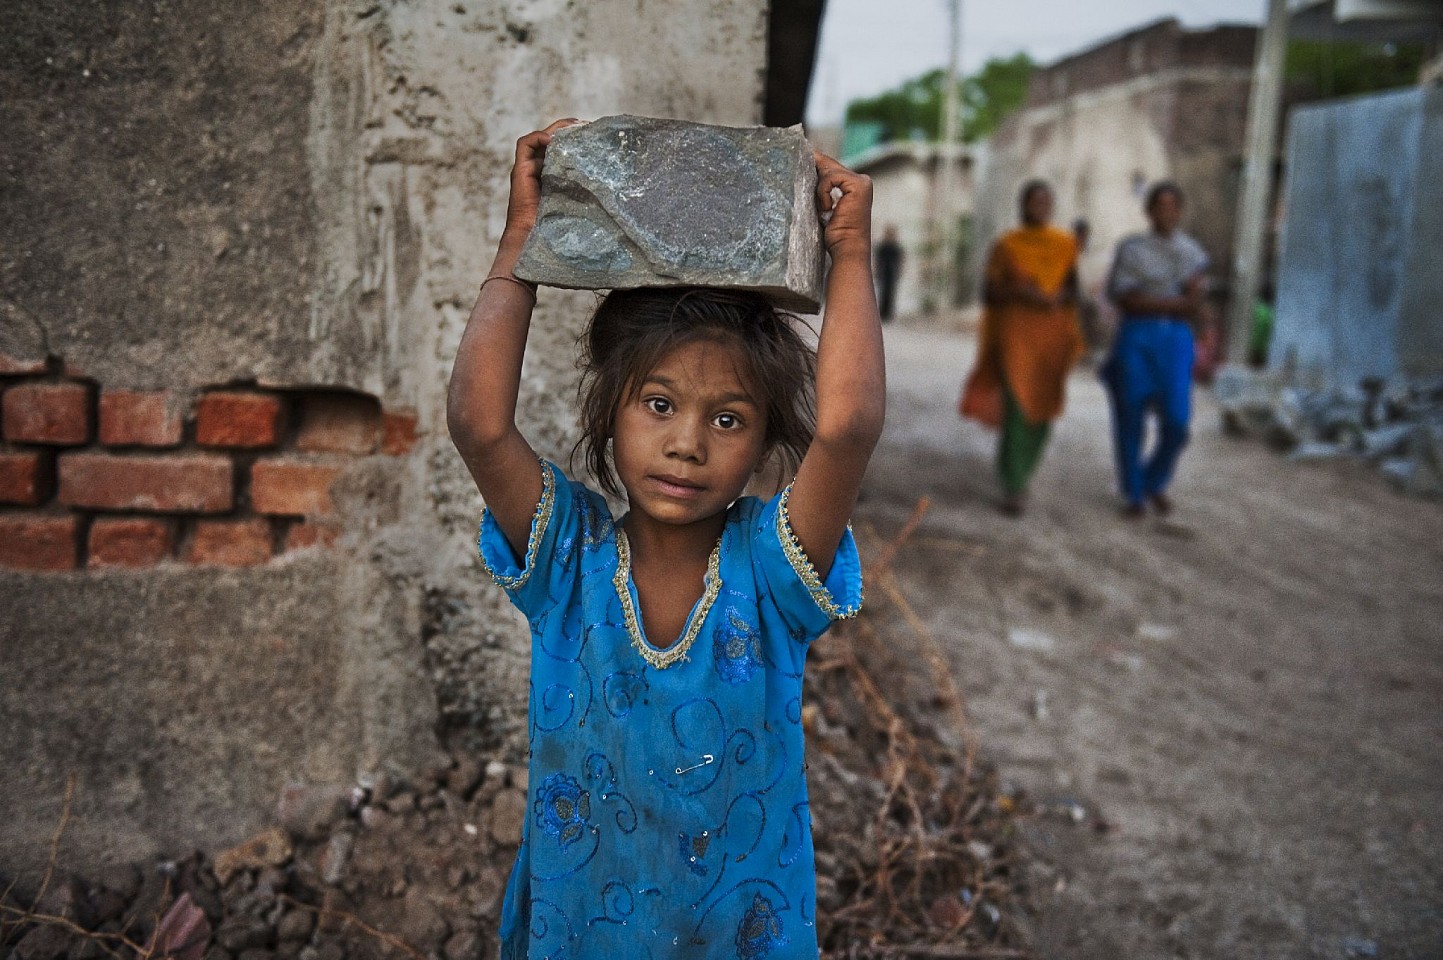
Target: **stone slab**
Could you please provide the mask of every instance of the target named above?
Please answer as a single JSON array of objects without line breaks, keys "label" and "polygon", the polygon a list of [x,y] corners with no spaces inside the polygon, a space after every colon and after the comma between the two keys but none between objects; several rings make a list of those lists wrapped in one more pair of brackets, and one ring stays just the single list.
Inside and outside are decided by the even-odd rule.
[{"label": "stone slab", "polygon": [[725,127],[690,122],[620,115],[557,131],[549,145],[542,175],[542,198],[538,221],[516,266],[516,276],[545,285],[578,289],[603,289],[695,285],[760,291],[783,307],[811,314],[819,308],[825,257],[815,199],[816,175],[812,149],[799,128]]}]

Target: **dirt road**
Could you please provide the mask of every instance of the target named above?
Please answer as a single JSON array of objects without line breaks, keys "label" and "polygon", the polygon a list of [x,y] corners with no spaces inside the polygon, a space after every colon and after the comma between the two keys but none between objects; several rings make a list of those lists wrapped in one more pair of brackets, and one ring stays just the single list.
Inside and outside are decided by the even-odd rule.
[{"label": "dirt road", "polygon": [[1295,465],[1255,442],[1224,439],[1208,396],[1199,392],[1193,438],[1175,487],[1178,509],[1170,523],[1123,521],[1113,494],[1105,397],[1090,373],[1074,376],[1067,411],[1034,485],[1031,509],[1020,521],[999,515],[991,466],[993,436],[953,414],[959,379],[973,347],[958,335],[888,327],[890,402],[887,433],[870,472],[858,520],[886,534],[899,528],[921,495],[931,498],[931,512],[893,568],[951,659],[978,739],[1003,776],[1047,804],[1079,803],[1084,821],[1041,815],[1026,827],[1040,863],[1031,873],[1037,910],[1028,922],[1046,958],[1443,958],[1443,505],[1396,496],[1369,468],[1351,463]]}]

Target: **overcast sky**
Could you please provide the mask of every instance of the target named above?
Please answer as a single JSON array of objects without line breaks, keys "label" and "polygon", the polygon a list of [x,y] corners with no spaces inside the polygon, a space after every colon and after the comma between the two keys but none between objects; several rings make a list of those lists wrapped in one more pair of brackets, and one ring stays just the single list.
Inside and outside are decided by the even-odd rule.
[{"label": "overcast sky", "polygon": [[[948,0],[827,0],[820,45],[807,112],[808,122],[814,125],[838,124],[847,101],[880,93],[930,69],[945,65],[948,47]],[[989,58],[1024,51],[1042,64],[1084,49],[1098,41],[1163,17],[1174,16],[1190,27],[1226,22],[1261,23],[1267,0],[1107,0],[1103,2],[1068,2],[1064,0],[963,0],[963,72],[972,72]]]}]

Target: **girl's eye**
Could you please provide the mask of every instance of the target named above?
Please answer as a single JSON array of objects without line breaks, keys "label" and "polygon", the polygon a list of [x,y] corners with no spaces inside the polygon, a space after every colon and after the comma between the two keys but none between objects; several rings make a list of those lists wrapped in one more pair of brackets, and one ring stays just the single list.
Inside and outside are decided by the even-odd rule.
[{"label": "girl's eye", "polygon": [[659,415],[666,415],[672,412],[672,405],[670,401],[664,397],[649,397],[642,401],[644,405],[652,412]]},{"label": "girl's eye", "polygon": [[737,415],[730,413],[723,413],[716,416],[713,421],[715,425],[724,430],[736,429],[742,425],[742,421]]}]

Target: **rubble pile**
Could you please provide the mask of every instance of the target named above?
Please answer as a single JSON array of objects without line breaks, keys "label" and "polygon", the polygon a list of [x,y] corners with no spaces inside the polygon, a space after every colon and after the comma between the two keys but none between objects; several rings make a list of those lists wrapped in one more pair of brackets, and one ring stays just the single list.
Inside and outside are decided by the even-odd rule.
[{"label": "rubble pile", "polygon": [[1216,396],[1224,411],[1225,427],[1238,434],[1259,434],[1289,452],[1290,459],[1305,461],[1350,457],[1372,461],[1401,490],[1412,495],[1443,496],[1443,375],[1428,378],[1366,379],[1347,389],[1312,389],[1287,383],[1270,375],[1238,371],[1221,374],[1215,385]]}]

